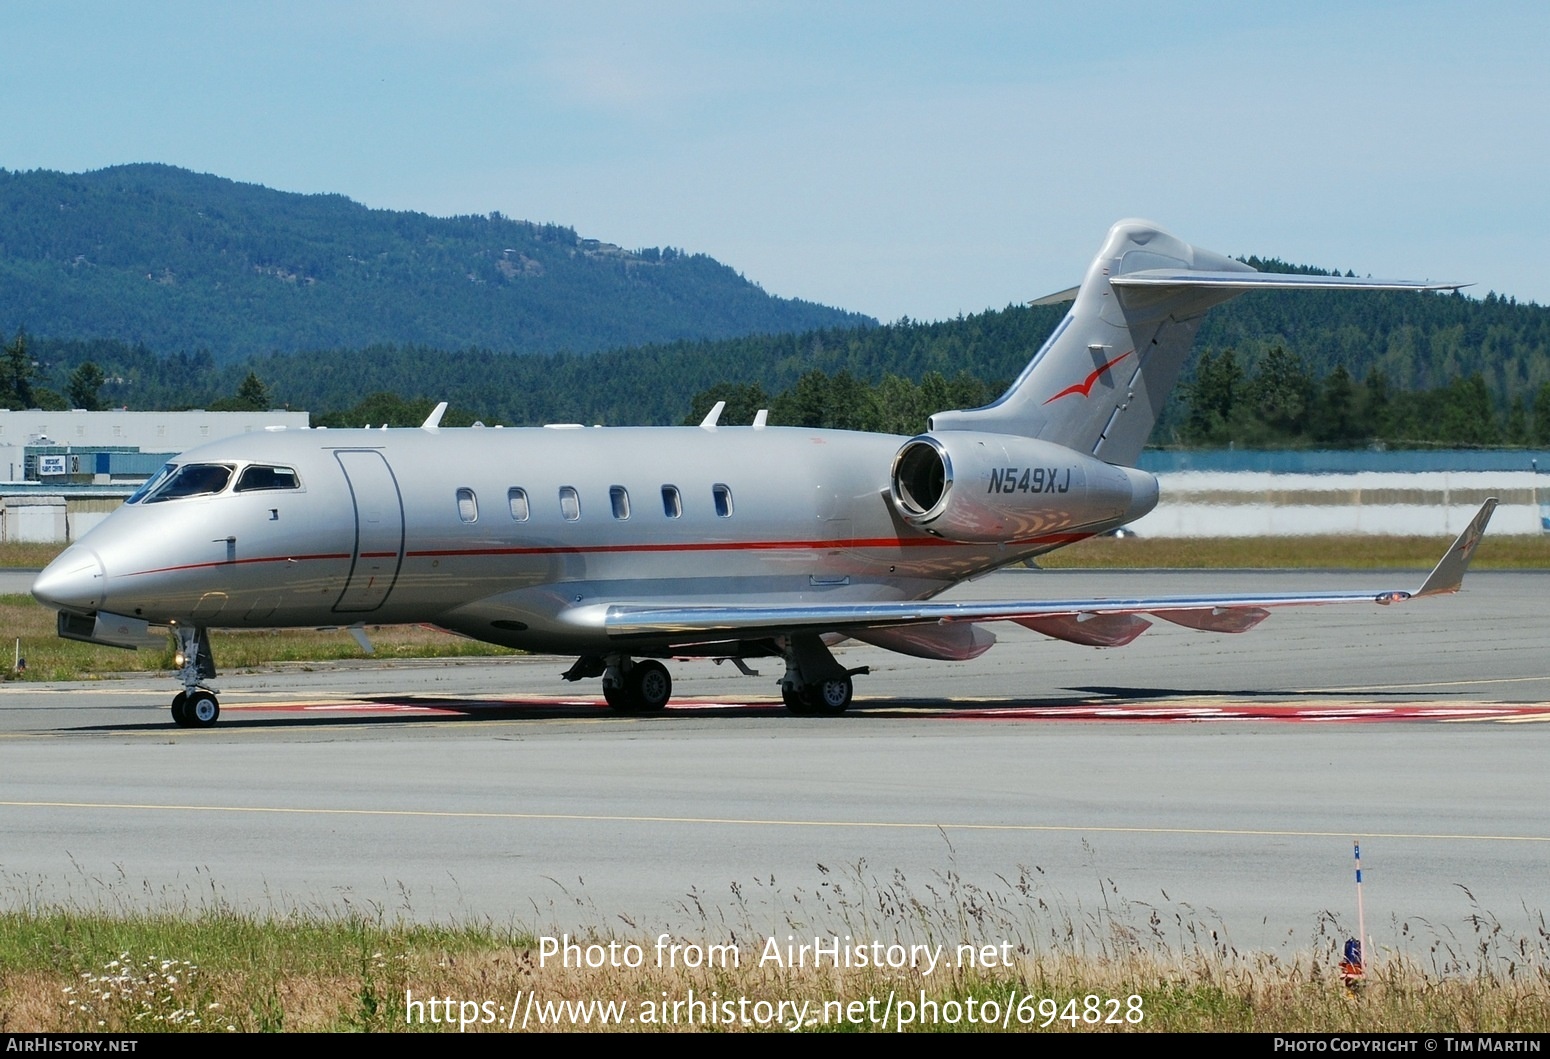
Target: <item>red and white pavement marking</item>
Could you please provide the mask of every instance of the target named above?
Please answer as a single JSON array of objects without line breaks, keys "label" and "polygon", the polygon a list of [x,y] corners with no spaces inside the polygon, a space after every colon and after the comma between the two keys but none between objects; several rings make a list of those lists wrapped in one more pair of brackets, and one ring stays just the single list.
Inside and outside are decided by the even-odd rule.
[{"label": "red and white pavement marking", "polygon": [[[1069,704],[1020,706],[998,699],[996,704],[876,703],[856,702],[857,716],[929,716],[958,721],[1201,722],[1264,721],[1318,723],[1367,723],[1387,721],[1532,723],[1550,721],[1550,704],[1513,704],[1413,702],[1380,704],[1369,701],[1292,701],[1270,702],[1204,701],[1165,703],[1073,702]],[[433,718],[479,720],[519,720],[524,712],[575,717],[617,717],[600,699],[529,697],[419,699],[409,696],[401,700],[372,699],[232,702],[222,706],[225,714],[301,714],[322,717]],[[674,702],[663,715],[732,711],[785,712],[778,701],[724,701],[687,699]]]}]

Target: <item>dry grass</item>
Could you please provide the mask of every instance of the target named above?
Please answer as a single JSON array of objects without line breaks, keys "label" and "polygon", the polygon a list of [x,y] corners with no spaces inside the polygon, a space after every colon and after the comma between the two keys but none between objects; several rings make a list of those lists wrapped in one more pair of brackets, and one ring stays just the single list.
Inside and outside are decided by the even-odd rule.
[{"label": "dry grass", "polygon": [[38,542],[0,542],[0,568],[33,569],[40,569],[45,566],[61,553],[67,545],[62,543]]},{"label": "dry grass", "polygon": [[[1550,1032],[1550,935],[1541,919],[1535,937],[1509,938],[1489,916],[1474,916],[1460,935],[1401,930],[1409,950],[1380,957],[1361,991],[1347,991],[1334,969],[1342,933],[1327,915],[1316,937],[1296,956],[1239,952],[1190,912],[1115,901],[1098,914],[1073,912],[1040,888],[1038,869],[1022,869],[990,890],[968,884],[949,871],[916,888],[898,873],[880,879],[859,865],[810,890],[781,893],[771,882],[734,887],[724,903],[691,892],[683,905],[690,927],[668,934],[669,943],[737,945],[740,957],[667,967],[655,957],[660,931],[627,924],[628,931],[572,937],[578,945],[635,942],[643,953],[642,967],[566,967],[531,929],[407,926],[376,909],[254,917],[215,904],[183,915],[109,914],[27,907],[0,917],[0,1032],[178,1030],[505,1030],[525,1016],[534,1030],[541,1005],[573,1005],[553,1012],[555,1029],[786,1029],[799,1009],[806,1029],[931,1029],[1020,1028],[1068,1032]],[[944,946],[944,962],[932,974],[916,968],[791,968],[758,961],[771,935],[781,944],[789,937]],[[957,944],[1005,946],[1006,964],[972,969],[951,965]],[[628,1022],[601,1024],[598,1002],[613,1003]],[[452,1007],[429,1008],[429,999],[451,998]]]},{"label": "dry grass", "polygon": [[[130,650],[58,638],[55,613],[26,596],[0,595],[0,632],[5,638],[0,647],[6,679],[57,681],[109,677],[117,673],[170,670],[173,664],[170,637],[166,649]],[[345,629],[323,630],[213,631],[211,637],[216,660],[223,671],[230,672],[279,662],[333,660],[365,657],[359,645]],[[377,626],[366,629],[377,658],[493,656],[517,653],[508,649],[482,643],[424,626]],[[27,669],[20,674],[11,671],[18,642]]]}]

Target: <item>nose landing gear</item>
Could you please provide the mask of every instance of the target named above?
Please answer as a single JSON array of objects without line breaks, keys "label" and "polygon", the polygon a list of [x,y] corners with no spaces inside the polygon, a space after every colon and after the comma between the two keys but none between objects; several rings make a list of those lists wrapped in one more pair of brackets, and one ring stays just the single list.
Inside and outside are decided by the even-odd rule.
[{"label": "nose landing gear", "polygon": [[220,710],[215,691],[202,683],[217,676],[207,629],[178,626],[173,629],[178,668],[176,675],[183,685],[183,690],[173,697],[171,711],[174,723],[180,727],[211,727],[218,721]]}]

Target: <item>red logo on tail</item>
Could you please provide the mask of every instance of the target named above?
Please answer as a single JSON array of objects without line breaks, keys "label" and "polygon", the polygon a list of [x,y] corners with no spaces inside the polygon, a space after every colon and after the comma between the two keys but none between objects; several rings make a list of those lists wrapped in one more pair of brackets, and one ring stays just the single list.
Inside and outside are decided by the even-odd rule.
[{"label": "red logo on tail", "polygon": [[1132,354],[1133,350],[1127,352],[1100,366],[1090,373],[1083,382],[1071,386],[1061,391],[1045,401],[1046,405],[1068,395],[1075,394],[1081,394],[1084,398],[1089,396],[1092,388],[1100,377],[1116,364]]}]

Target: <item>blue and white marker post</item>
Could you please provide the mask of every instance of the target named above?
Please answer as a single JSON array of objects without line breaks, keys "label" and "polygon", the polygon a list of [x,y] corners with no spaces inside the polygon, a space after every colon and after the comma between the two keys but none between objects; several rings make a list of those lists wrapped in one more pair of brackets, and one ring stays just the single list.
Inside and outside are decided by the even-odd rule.
[{"label": "blue and white marker post", "polygon": [[1362,894],[1362,877],[1359,842],[1353,842],[1353,854],[1355,865],[1355,873],[1358,925],[1357,938],[1347,940],[1343,959],[1340,966],[1341,975],[1348,989],[1354,990],[1360,985],[1365,969],[1364,953],[1367,940],[1365,932],[1364,913]]}]

